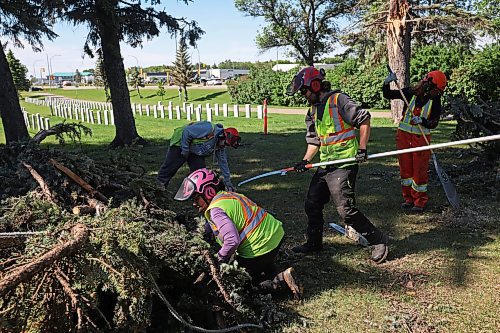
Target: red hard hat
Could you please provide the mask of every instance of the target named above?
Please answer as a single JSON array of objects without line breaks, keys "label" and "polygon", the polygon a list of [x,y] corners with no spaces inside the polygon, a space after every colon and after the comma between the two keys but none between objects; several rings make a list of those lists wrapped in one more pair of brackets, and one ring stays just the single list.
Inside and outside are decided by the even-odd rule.
[{"label": "red hard hat", "polygon": [[312,81],[316,80],[320,80],[320,81],[324,80],[325,76],[325,71],[322,69],[319,70],[312,66],[303,69],[297,73],[294,77],[292,81],[287,88],[287,95],[293,95],[303,87],[310,87]]},{"label": "red hard hat", "polygon": [[241,141],[238,130],[232,127],[231,127],[224,129],[225,139],[226,146],[227,145],[236,148],[238,147]]},{"label": "red hard hat", "polygon": [[439,90],[444,91],[444,88],[445,90],[447,84],[447,80],[446,76],[443,72],[439,70],[437,70],[429,72],[423,80],[432,82]]}]

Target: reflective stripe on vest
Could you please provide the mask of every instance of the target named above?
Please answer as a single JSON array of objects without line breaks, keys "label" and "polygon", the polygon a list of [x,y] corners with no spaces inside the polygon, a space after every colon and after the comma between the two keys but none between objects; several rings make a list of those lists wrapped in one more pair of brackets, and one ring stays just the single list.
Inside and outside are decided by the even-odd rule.
[{"label": "reflective stripe on vest", "polygon": [[331,134],[328,136],[324,136],[320,137],[320,142],[322,146],[334,144],[344,141],[352,139],[356,137],[356,132],[354,128],[350,128],[343,132]]},{"label": "reflective stripe on vest", "polygon": [[[240,243],[243,243],[250,235],[262,222],[267,215],[267,212],[263,209],[259,207],[249,199],[243,196],[233,192],[234,193],[225,193],[219,194],[214,197],[212,201],[214,203],[219,200],[226,199],[232,199],[237,200],[240,204],[242,208],[245,220],[245,223],[242,230],[238,230],[240,238]],[[252,207],[255,209],[253,211]]]},{"label": "reflective stripe on vest", "polygon": [[[356,138],[356,132],[354,128],[348,124],[345,123],[339,113],[337,106],[337,102],[339,94],[340,93],[336,93],[331,96],[328,101],[328,107],[330,118],[333,124],[334,133],[319,133],[320,142],[322,146],[330,145]],[[315,121],[319,124],[324,123],[324,121],[318,119]],[[322,126],[318,126],[320,131],[323,130]]]},{"label": "reflective stripe on vest", "polygon": [[[413,112],[415,108],[416,96],[413,96],[409,103],[409,105],[402,120],[399,124],[399,129],[410,133],[417,134],[421,134],[420,130],[417,126],[411,125],[410,121],[413,116]],[[422,118],[428,119],[431,113],[432,101],[430,98],[429,100],[424,106],[420,116]],[[425,135],[430,134],[430,130],[420,125]]]}]

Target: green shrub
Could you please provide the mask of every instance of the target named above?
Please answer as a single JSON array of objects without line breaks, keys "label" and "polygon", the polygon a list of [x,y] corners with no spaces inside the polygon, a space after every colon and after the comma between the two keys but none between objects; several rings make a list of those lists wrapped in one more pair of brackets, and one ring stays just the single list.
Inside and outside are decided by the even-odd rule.
[{"label": "green shrub", "polygon": [[412,56],[410,62],[410,82],[414,83],[420,81],[429,72],[435,70],[442,70],[450,80],[453,71],[468,61],[472,54],[470,50],[464,46],[460,45],[450,45],[440,44],[438,45],[430,45],[413,49]]},{"label": "green shrub", "polygon": [[500,96],[500,87],[498,84],[498,73],[500,73],[500,44],[494,44],[486,47],[481,51],[475,54],[465,63],[453,70],[447,90],[448,94],[452,96],[460,96],[465,98],[470,102],[474,102],[477,96],[486,101],[498,101]]}]

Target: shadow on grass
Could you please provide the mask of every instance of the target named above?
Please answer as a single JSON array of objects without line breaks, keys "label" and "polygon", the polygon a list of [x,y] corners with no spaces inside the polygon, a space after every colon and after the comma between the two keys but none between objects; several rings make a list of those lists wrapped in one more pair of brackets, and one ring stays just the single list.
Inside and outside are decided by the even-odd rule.
[{"label": "shadow on grass", "polygon": [[226,93],[226,91],[219,91],[221,92],[216,92],[201,96],[198,97],[190,101],[194,102],[197,101],[202,101],[211,100],[216,98]]}]

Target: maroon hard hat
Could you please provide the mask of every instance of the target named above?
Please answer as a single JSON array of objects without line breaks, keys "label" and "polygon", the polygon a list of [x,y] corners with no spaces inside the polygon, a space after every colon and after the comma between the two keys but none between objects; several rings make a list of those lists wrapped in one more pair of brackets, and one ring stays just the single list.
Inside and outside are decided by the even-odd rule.
[{"label": "maroon hard hat", "polygon": [[312,66],[309,66],[299,71],[294,77],[291,83],[288,85],[286,93],[289,95],[293,95],[303,87],[310,87],[312,81],[317,80],[321,81],[325,79],[326,74],[323,68],[319,70]]}]

